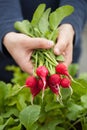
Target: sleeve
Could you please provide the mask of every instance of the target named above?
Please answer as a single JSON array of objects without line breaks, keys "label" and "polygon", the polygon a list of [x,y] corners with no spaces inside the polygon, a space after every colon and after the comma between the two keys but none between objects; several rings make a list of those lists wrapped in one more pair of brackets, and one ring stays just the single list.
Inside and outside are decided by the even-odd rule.
[{"label": "sleeve", "polygon": [[20,1],[18,0],[0,0],[0,51],[3,52],[3,48],[2,45],[3,47],[2,43],[2,39],[6,33],[13,31],[15,31],[14,26],[13,26],[15,21],[20,20],[22,20],[23,19],[21,11]]},{"label": "sleeve", "polygon": [[75,31],[75,41],[74,39],[75,44],[77,44],[81,36],[82,31],[87,20],[87,0],[61,0],[60,2],[60,6],[66,5],[70,5],[74,7],[74,13],[73,13],[69,16],[64,19],[61,23],[62,24],[66,23],[70,23],[73,27]]}]

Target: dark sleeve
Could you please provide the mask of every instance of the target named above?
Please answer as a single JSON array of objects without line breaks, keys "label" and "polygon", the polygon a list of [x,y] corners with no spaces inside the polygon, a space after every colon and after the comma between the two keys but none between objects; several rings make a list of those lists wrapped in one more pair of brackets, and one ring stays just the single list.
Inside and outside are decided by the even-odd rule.
[{"label": "dark sleeve", "polygon": [[0,0],[0,50],[2,53],[2,39],[5,34],[12,31],[16,31],[14,30],[14,26],[13,26],[15,21],[24,19],[22,17],[22,16],[20,4],[20,1],[18,0]]},{"label": "dark sleeve", "polygon": [[60,6],[65,5],[72,5],[74,8],[75,9],[73,14],[68,17],[67,17],[63,20],[61,24],[68,23],[70,23],[73,27],[75,31],[75,44],[77,44],[81,36],[82,31],[87,20],[87,0],[60,0]]}]

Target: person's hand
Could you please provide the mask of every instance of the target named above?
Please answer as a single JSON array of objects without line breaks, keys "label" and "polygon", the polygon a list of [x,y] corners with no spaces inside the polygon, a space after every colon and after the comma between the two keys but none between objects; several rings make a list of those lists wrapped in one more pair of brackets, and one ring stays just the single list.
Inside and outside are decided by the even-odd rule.
[{"label": "person's hand", "polygon": [[23,71],[28,73],[31,74],[33,73],[33,66],[31,60],[31,55],[33,51],[33,49],[41,48],[46,49],[48,49],[52,47],[53,46],[53,42],[43,38],[30,38],[30,37],[20,33],[10,32],[11,33],[7,33],[4,38],[3,41],[3,43],[6,48],[13,58]]},{"label": "person's hand", "polygon": [[58,37],[57,42],[54,48],[54,53],[57,55],[63,54],[65,58],[65,59],[64,63],[68,66],[72,63],[73,49],[73,44],[74,34],[74,30],[72,26],[73,25],[67,24],[62,24],[64,25],[60,25],[59,29],[59,33]]}]

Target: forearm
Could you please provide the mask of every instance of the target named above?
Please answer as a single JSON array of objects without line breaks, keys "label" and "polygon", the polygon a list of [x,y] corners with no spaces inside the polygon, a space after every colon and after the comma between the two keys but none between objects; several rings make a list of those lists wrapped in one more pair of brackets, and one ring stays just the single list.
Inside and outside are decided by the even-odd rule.
[{"label": "forearm", "polygon": [[15,1],[9,0],[0,0],[0,50],[1,52],[3,48],[2,47],[2,40],[6,33],[7,34],[9,32],[14,32],[15,31],[14,26],[14,22],[18,20],[22,20],[22,16],[21,9],[20,5],[19,0],[13,0]]}]

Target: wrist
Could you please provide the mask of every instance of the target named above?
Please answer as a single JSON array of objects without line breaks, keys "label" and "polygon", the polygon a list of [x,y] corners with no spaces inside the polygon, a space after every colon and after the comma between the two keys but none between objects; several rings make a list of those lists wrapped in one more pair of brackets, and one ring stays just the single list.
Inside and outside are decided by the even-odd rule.
[{"label": "wrist", "polygon": [[75,35],[75,31],[72,25],[68,23],[64,23],[66,24],[61,24],[59,28],[59,29],[62,28],[60,29],[64,28],[69,29],[67,30],[71,31],[72,35],[74,36]]}]

